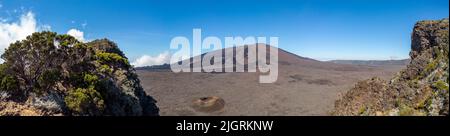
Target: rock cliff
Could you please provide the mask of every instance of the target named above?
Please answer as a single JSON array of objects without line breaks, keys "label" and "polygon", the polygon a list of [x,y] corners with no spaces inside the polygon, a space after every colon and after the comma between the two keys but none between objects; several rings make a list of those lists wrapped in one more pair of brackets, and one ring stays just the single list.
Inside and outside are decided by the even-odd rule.
[{"label": "rock cliff", "polygon": [[448,54],[449,48],[449,19],[448,19],[429,21],[419,21],[414,27],[412,37],[411,51],[410,53],[411,61],[407,67],[396,75],[389,81],[384,81],[378,78],[374,78],[360,82],[352,89],[344,95],[342,99],[335,102],[335,109],[331,114],[338,115],[391,115],[395,116],[400,115],[426,115],[430,116],[441,115],[448,115],[449,107],[449,58]]}]

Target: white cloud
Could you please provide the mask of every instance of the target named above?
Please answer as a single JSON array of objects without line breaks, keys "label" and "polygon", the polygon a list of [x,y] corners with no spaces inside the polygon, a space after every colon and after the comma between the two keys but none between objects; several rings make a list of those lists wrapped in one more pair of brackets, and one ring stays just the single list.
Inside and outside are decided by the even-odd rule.
[{"label": "white cloud", "polygon": [[[5,48],[9,47],[10,44],[16,41],[25,39],[28,35],[30,35],[35,32],[40,31],[51,31],[51,26],[49,25],[37,25],[37,21],[36,21],[34,13],[30,11],[31,12],[24,12],[17,21],[9,21],[9,19],[0,18],[0,54],[3,54]],[[76,29],[71,29],[66,33],[72,36],[73,36],[79,40],[84,42],[85,41],[84,37],[84,33]],[[4,60],[0,59],[0,63],[4,62],[2,61]]]},{"label": "white cloud", "polygon": [[141,57],[137,59],[134,62],[130,63],[136,67],[150,66],[155,65],[160,65],[171,62],[170,61],[170,53],[166,51],[167,52],[162,53],[157,56],[154,56],[144,55]]},{"label": "white cloud", "polygon": [[0,54],[4,53],[4,49],[8,47],[11,43],[15,42],[15,41],[24,39],[29,35],[37,31],[37,25],[35,17],[33,13],[32,12],[28,12],[22,15],[21,14],[20,20],[17,22],[0,22]]},{"label": "white cloud", "polygon": [[81,31],[76,29],[70,29],[67,33],[67,34],[72,36],[76,38],[78,40],[82,42],[83,42],[85,41],[84,36],[84,32]]}]

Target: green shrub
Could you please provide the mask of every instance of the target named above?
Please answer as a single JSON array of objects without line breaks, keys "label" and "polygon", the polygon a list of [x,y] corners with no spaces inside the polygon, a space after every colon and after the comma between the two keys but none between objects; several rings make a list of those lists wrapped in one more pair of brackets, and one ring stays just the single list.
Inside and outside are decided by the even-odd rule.
[{"label": "green shrub", "polygon": [[113,70],[109,67],[111,66],[105,65],[101,65],[99,69],[100,72],[105,73],[112,73]]},{"label": "green shrub", "polygon": [[8,92],[8,93],[12,95],[17,96],[18,99],[21,99],[25,97],[23,93],[21,91],[20,93],[19,83],[16,77],[10,75],[6,73],[7,67],[5,64],[0,64],[0,91]]},{"label": "green shrub", "polygon": [[58,81],[61,79],[61,73],[57,70],[46,70],[38,80],[38,84],[37,88],[42,89],[43,89],[43,91],[47,90],[48,88],[52,86]]},{"label": "green shrub", "polygon": [[441,80],[438,81],[434,83],[433,82],[433,87],[439,90],[443,90],[448,91],[449,89],[449,88],[448,84]]},{"label": "green shrub", "polygon": [[108,63],[114,63],[112,64],[117,63],[122,64],[129,65],[129,63],[127,59],[123,57],[118,54],[114,53],[101,52],[97,52],[95,55],[98,61],[103,64]]},{"label": "green shrub", "polygon": [[358,113],[360,115],[362,115],[366,112],[367,108],[366,106],[363,106],[359,108]]},{"label": "green shrub", "polygon": [[7,68],[6,64],[0,64],[0,79],[1,79],[6,76],[6,71],[8,67]]},{"label": "green shrub", "polygon": [[3,91],[9,92],[14,94],[15,92],[16,94],[18,90],[19,92],[19,84],[17,80],[17,79],[12,76],[4,76],[1,80],[0,86],[0,90]]},{"label": "green shrub", "polygon": [[408,83],[408,84],[411,88],[415,88],[416,89],[420,87],[419,82],[419,80],[417,79],[411,79],[413,80],[409,80]]},{"label": "green shrub", "polygon": [[65,98],[66,107],[76,115],[100,115],[104,109],[104,102],[99,92],[92,88],[85,89],[83,88],[77,88],[77,89],[69,91],[67,96]]},{"label": "green shrub", "polygon": [[435,60],[429,63],[428,64],[425,68],[425,72],[428,73],[433,71],[433,70],[437,68],[438,62]]},{"label": "green shrub", "polygon": [[69,77],[69,80],[72,85],[76,88],[85,88],[94,87],[94,89],[97,83],[98,83],[100,78],[96,75],[84,72],[82,73],[71,73]]},{"label": "green shrub", "polygon": [[400,105],[399,111],[399,115],[402,116],[413,116],[415,112],[415,109],[412,108],[408,106],[403,106],[405,105],[401,106]]},{"label": "green shrub", "polygon": [[89,86],[95,86],[97,83],[99,79],[98,76],[90,74],[84,74],[84,79],[85,83]]},{"label": "green shrub", "polygon": [[56,37],[56,40],[60,42],[59,44],[62,46],[66,46],[73,45],[80,43],[77,39],[72,36],[65,34],[61,35],[57,35]]},{"label": "green shrub", "polygon": [[71,83],[78,89],[72,89],[68,91],[67,95],[64,99],[67,107],[74,115],[101,115],[104,109],[104,100],[101,94],[96,89],[100,79],[97,75],[89,73],[84,72],[76,74],[74,73],[70,75]]}]

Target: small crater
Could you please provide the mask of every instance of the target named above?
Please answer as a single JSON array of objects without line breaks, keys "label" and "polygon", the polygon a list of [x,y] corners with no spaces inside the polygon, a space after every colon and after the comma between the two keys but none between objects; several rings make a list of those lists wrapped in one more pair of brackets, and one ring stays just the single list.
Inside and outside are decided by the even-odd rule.
[{"label": "small crater", "polygon": [[221,112],[223,111],[225,106],[225,102],[222,98],[215,96],[212,96],[208,97],[203,97],[196,99],[192,102],[192,108],[197,111],[201,112],[205,112],[209,113],[214,112]]}]

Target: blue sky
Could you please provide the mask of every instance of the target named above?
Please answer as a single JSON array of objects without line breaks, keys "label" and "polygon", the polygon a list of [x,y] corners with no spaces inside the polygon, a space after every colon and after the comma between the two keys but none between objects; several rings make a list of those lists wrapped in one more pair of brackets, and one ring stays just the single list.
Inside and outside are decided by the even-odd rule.
[{"label": "blue sky", "polygon": [[321,60],[338,59],[374,59],[407,58],[410,50],[410,36],[414,23],[419,20],[448,18],[449,0],[443,0],[313,0],[300,0],[296,1],[284,0],[220,0],[214,1],[156,0],[37,0],[0,0],[0,18],[3,23],[10,23],[18,20],[21,15],[31,11],[34,15],[38,26],[51,26],[51,30],[60,33],[65,33],[70,29],[76,29],[83,32],[85,39],[90,40],[100,38],[108,38],[116,42],[119,46],[132,61],[144,55],[155,57],[169,50],[170,40],[176,36],[192,36],[192,28],[201,28],[203,37],[208,36],[216,36],[222,39],[227,36],[274,36],[279,37],[279,47],[302,56]]}]

